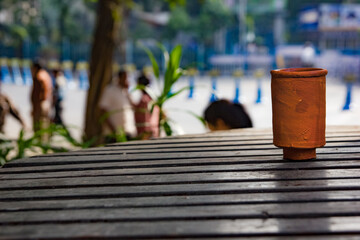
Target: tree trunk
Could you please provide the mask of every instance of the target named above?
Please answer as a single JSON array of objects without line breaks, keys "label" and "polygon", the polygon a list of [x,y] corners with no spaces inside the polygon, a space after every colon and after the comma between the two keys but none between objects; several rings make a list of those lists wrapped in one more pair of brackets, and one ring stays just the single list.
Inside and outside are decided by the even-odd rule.
[{"label": "tree trunk", "polygon": [[119,11],[119,0],[99,0],[98,7],[97,19],[90,61],[90,73],[89,80],[90,86],[88,91],[85,121],[85,139],[96,139],[96,143],[100,143],[100,139],[102,130],[102,126],[99,120],[101,116],[98,104],[102,93],[105,87],[111,80],[112,76],[113,54],[115,46],[115,41],[118,30],[117,24],[120,22],[114,20],[114,11]]}]

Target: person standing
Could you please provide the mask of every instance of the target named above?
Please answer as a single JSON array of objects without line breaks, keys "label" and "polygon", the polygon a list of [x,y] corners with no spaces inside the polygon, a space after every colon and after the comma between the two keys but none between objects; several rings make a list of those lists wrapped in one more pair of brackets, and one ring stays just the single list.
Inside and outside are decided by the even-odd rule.
[{"label": "person standing", "polygon": [[33,131],[35,132],[39,130],[44,129],[48,127],[50,123],[50,115],[52,95],[52,83],[51,78],[48,72],[42,67],[40,63],[34,62],[32,66],[33,87],[31,93],[32,112],[33,124]]},{"label": "person standing", "polygon": [[13,116],[21,125],[24,130],[26,128],[25,123],[18,109],[17,109],[9,98],[1,93],[0,94],[0,132],[4,133],[4,128],[6,116],[9,114]]},{"label": "person standing", "polygon": [[64,90],[66,83],[66,79],[63,74],[59,69],[55,69],[52,71],[54,79],[53,84],[54,82],[53,95],[53,99],[54,115],[52,119],[52,122],[56,124],[63,125],[64,127],[64,124],[62,118],[63,105],[64,95],[65,90]]},{"label": "person standing", "polygon": [[111,143],[116,142],[118,136],[125,134],[127,140],[128,140],[136,136],[137,133],[135,125],[134,114],[132,107],[129,91],[128,92],[129,84],[126,71],[120,70],[115,83],[107,86],[102,94],[99,104],[100,109],[102,113],[102,118],[104,119],[103,132],[105,136],[105,143]]},{"label": "person standing", "polygon": [[159,106],[154,106],[151,112],[151,104],[153,100],[147,92],[145,88],[150,84],[150,80],[144,75],[146,74],[141,74],[137,80],[137,84],[142,87],[142,95],[139,103],[134,105],[135,111],[135,118],[138,136],[141,139],[148,139],[152,137],[159,137]]}]

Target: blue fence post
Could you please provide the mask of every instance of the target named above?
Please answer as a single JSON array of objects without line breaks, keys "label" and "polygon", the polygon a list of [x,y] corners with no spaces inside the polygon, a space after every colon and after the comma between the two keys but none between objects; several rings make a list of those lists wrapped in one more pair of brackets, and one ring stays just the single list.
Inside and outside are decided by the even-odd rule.
[{"label": "blue fence post", "polygon": [[352,74],[347,74],[344,76],[344,80],[346,83],[346,94],[345,103],[342,110],[350,110],[350,107],[352,99],[352,93],[353,85],[356,80],[356,75]]},{"label": "blue fence post", "polygon": [[0,61],[1,69],[0,76],[1,78],[1,82],[5,84],[10,83],[12,82],[12,78],[9,71],[8,66],[8,60],[5,58],[1,58]]},{"label": "blue fence post", "polygon": [[87,90],[89,86],[88,73],[88,63],[87,63],[83,61],[82,62],[78,62],[76,65],[76,69],[78,74],[79,80],[79,88],[85,90]]},{"label": "blue fence post", "polygon": [[240,84],[241,78],[243,75],[243,71],[240,69],[233,71],[233,76],[235,79],[235,96],[233,102],[237,104],[239,104],[241,102],[240,99],[241,93],[241,89]]},{"label": "blue fence post", "polygon": [[262,101],[262,78],[264,75],[264,70],[260,69],[257,69],[254,73],[254,75],[257,81],[257,97],[255,103],[256,104],[260,104]]},{"label": "blue fence post", "polygon": [[189,76],[189,92],[188,99],[192,99],[194,96],[194,90],[195,86],[194,85],[195,77],[193,76]]},{"label": "blue fence post", "polygon": [[351,99],[352,93],[352,88],[353,84],[351,83],[347,83],[347,91],[345,101],[345,103],[342,110],[350,110]]},{"label": "blue fence post", "polygon": [[73,62],[71,61],[65,61],[62,63],[62,67],[63,69],[64,75],[67,81],[67,85],[70,89],[74,89],[76,86],[75,87],[75,82],[73,76]]},{"label": "blue fence post", "polygon": [[209,74],[211,77],[211,91],[210,102],[215,102],[217,99],[216,93],[217,89],[217,78],[219,75],[219,71],[215,69],[214,69],[210,71]]},{"label": "blue fence post", "polygon": [[189,92],[188,99],[190,99],[194,98],[195,84],[195,76],[197,73],[198,72],[197,69],[193,68],[189,68],[187,71],[187,75],[189,76],[188,81],[189,79]]},{"label": "blue fence post", "polygon": [[23,84],[23,80],[20,69],[19,64],[19,59],[13,58],[11,61],[11,63],[13,82],[14,83],[17,85],[21,85]]},{"label": "blue fence post", "polygon": [[32,75],[30,65],[31,65],[31,61],[27,59],[24,59],[22,62],[23,77],[24,85],[28,86],[32,85],[33,79],[32,80]]}]

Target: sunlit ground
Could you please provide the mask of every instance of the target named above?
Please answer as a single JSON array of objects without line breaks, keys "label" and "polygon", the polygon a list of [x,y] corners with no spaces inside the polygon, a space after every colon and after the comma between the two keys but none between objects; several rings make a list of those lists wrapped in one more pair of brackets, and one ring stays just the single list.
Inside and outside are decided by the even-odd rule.
[{"label": "sunlit ground", "polygon": [[[207,131],[200,121],[186,111],[190,111],[198,115],[202,115],[204,110],[208,104],[210,97],[211,83],[209,77],[196,77],[195,97],[192,99],[188,99],[188,91],[183,92],[182,94],[177,96],[165,105],[166,110],[169,117],[174,120],[174,124],[177,132],[186,134],[197,133],[202,133]],[[327,79],[327,125],[360,125],[360,88],[356,85],[353,90],[352,99],[352,109],[349,111],[341,111],[345,101],[346,89],[344,84],[334,79]],[[270,128],[272,124],[271,117],[271,109],[270,76],[262,80],[262,103],[255,104],[257,93],[257,87],[256,80],[252,78],[246,78],[241,81],[241,99],[252,118],[254,127],[259,128]],[[86,96],[86,92],[82,90],[72,89],[67,89],[65,99],[63,116],[64,120],[76,137],[80,137],[84,119],[84,113]],[[29,129],[31,129],[30,104],[30,87],[22,86],[8,85],[2,84],[2,92],[10,96],[14,103],[20,110],[27,124]],[[218,79],[218,96],[232,100],[235,93],[235,86],[233,78],[227,77],[222,77]],[[7,117],[5,129],[6,135],[12,138],[16,138],[21,127],[11,117]],[[174,90],[179,89],[188,84],[188,80],[185,76],[175,85]],[[156,91],[157,87],[154,82],[152,88]],[[134,100],[137,100],[137,94],[133,93]]]}]

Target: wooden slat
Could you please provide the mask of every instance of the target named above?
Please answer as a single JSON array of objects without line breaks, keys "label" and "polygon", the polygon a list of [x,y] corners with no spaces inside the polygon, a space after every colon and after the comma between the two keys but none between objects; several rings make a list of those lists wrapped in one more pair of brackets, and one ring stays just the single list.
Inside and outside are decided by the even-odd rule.
[{"label": "wooden slat", "polygon": [[175,160],[160,161],[121,162],[117,163],[115,162],[99,164],[63,165],[57,165],[36,169],[36,167],[15,168],[3,169],[0,173],[0,180],[6,181],[10,179],[18,179],[71,177],[99,176],[114,175],[147,175],[197,173],[207,172],[211,173],[232,171],[233,172],[257,172],[287,170],[305,170],[320,169],[324,170],[331,169],[354,169],[360,167],[359,156],[348,160],[345,154],[341,161],[336,161],[336,158],[332,159],[319,159],[316,161],[298,161],[292,162],[281,160],[281,156],[278,157],[278,161],[273,160],[269,162],[269,158],[264,158],[257,161],[243,161],[243,158],[233,159],[204,159],[204,161],[189,159],[183,161]]},{"label": "wooden slat", "polygon": [[63,223],[90,222],[106,222],[153,221],[195,220],[238,219],[252,219],[257,218],[261,219],[276,218],[287,218],[291,219],[300,218],[308,218],[312,217],[317,218],[321,217],[360,216],[360,202],[352,202],[351,204],[339,202],[327,202],[325,203],[301,203],[265,204],[248,204],[224,206],[192,206],[172,207],[134,208],[90,209],[68,210],[55,211],[51,210],[41,211],[33,211],[0,213],[0,221],[2,226],[7,225],[30,224]]},{"label": "wooden slat", "polygon": [[301,192],[282,192],[281,194],[257,193],[248,193],[244,194],[228,193],[213,195],[185,195],[142,197],[126,197],[86,199],[67,199],[45,200],[36,200],[0,201],[0,213],[6,212],[29,211],[61,210],[66,209],[101,209],[124,208],[137,208],[168,207],[197,206],[235,205],[250,204],[281,204],[285,203],[334,202],[348,202],[349,206],[354,201],[360,201],[360,190],[334,190],[325,192],[307,191]]},{"label": "wooden slat", "polygon": [[[224,141],[218,142],[220,141],[209,142],[203,143],[205,142],[198,142],[196,143],[192,142],[160,144],[145,144],[147,145],[138,144],[134,145],[124,144],[114,146],[110,145],[105,148],[94,148],[86,149],[86,152],[108,151],[119,150],[142,150],[157,149],[161,149],[184,148],[192,148],[190,147],[199,148],[206,148],[210,149],[211,148],[223,146],[232,147],[240,147],[259,145],[269,146],[273,146],[273,142],[271,138],[271,140],[244,141]],[[358,146],[360,143],[360,137],[354,137],[350,136],[350,137],[335,138],[331,138],[327,140],[325,147],[332,146]]]},{"label": "wooden slat", "polygon": [[[248,142],[252,142],[258,140],[260,143],[265,141],[270,142],[273,140],[271,135],[266,136],[262,135],[256,136],[234,136],[228,135],[227,137],[207,136],[202,135],[202,137],[194,139],[195,138],[188,138],[182,137],[170,139],[168,138],[149,141],[131,141],[126,143],[111,145],[107,147],[117,147],[117,149],[121,149],[122,146],[136,146],[140,147],[143,146],[160,145],[177,144],[200,143],[210,143],[225,142],[229,142],[240,141],[245,143]],[[331,141],[332,139],[341,138],[360,139],[360,132],[349,132],[342,135],[334,134],[328,134],[327,140]],[[89,151],[99,151],[97,150],[105,151],[105,149],[101,148],[94,148]],[[80,150],[79,152],[86,152],[90,150]],[[66,155],[66,153],[62,153],[61,155]],[[59,155],[58,153],[54,156]]]},{"label": "wooden slat", "polygon": [[159,221],[134,223],[130,222],[118,223],[87,223],[65,224],[51,224],[16,226],[5,226],[1,228],[0,238],[12,239],[65,238],[88,238],[92,237],[103,238],[107,237],[118,238],[152,238],[159,239],[164,238],[209,237],[213,236],[222,237],[245,237],[258,236],[263,237],[267,235],[273,236],[282,235],[289,236],[298,235],[302,236],[329,233],[329,228],[333,234],[360,234],[359,226],[360,222],[360,218],[356,217],[334,217],[330,218],[286,219],[247,219],[246,221],[240,220],[217,220],[199,221],[195,220],[181,221]]},{"label": "wooden slat", "polygon": [[64,178],[43,179],[23,180],[0,181],[0,191],[7,190],[46,189],[78,187],[117,186],[151,185],[166,184],[179,184],[202,183],[251,182],[297,180],[306,180],[315,179],[319,180],[324,179],[341,179],[345,178],[350,179],[360,179],[359,173],[360,171],[360,167],[356,169],[354,169],[300,170],[296,169],[272,172],[253,172],[231,172],[217,173],[173,174],[156,175],[122,176],[106,176],[90,177],[72,178],[74,177]]},{"label": "wooden slat", "polygon": [[0,239],[79,238],[168,239],[178,238],[199,239],[222,239],[238,237],[255,237],[261,239],[328,239],[345,239],[360,236],[360,127],[329,127],[327,131],[327,146],[318,149],[318,159],[307,161],[287,161],[282,159],[282,150],[273,146],[271,130],[247,129],[177,137],[147,141],[126,143],[62,154],[35,157],[12,162],[0,171]]},{"label": "wooden slat", "polygon": [[[107,154],[111,153],[124,154],[144,154],[163,153],[161,154],[168,153],[180,153],[187,152],[185,153],[193,152],[197,153],[201,152],[205,152],[207,153],[215,151],[238,151],[242,150],[247,151],[254,151],[252,150],[261,151],[265,151],[269,150],[278,149],[271,143],[266,144],[262,144],[240,145],[229,145],[223,146],[219,145],[205,146],[192,146],[188,147],[184,146],[179,147],[175,147],[153,148],[149,149],[149,148],[144,149],[138,148],[127,149],[109,148],[103,148],[96,151],[91,151],[81,152],[82,155]],[[342,147],[346,146],[347,148],[354,147],[360,147],[360,140],[351,144],[348,143],[344,144],[339,143],[331,144],[331,143],[323,148],[335,148]]]},{"label": "wooden slat", "polygon": [[[232,147],[234,146],[226,147],[218,147],[209,149],[205,148],[188,148],[180,149],[176,148],[165,150],[160,149],[160,150],[155,149],[153,150],[138,150],[140,151],[132,150],[117,150],[109,151],[85,152],[74,152],[72,156],[79,154],[83,156],[86,155],[111,155],[115,154],[130,155],[129,158],[133,155],[138,155],[145,154],[149,155],[154,154],[160,155],[160,156],[169,154],[173,155],[180,154],[191,154],[195,157],[201,154],[206,155],[219,154],[231,152],[235,152],[239,155],[247,156],[248,155],[260,155],[258,156],[266,155],[270,155],[278,153],[281,149],[271,146],[254,145],[252,146],[244,146]],[[345,152],[358,153],[359,149],[358,145],[352,145],[352,147],[343,147],[339,145],[326,148],[318,148],[318,153],[324,152],[328,153],[339,152]],[[69,154],[65,155],[69,157]],[[63,156],[59,154],[58,156]],[[341,147],[341,149],[337,149]]]},{"label": "wooden slat", "polygon": [[[120,149],[113,153],[114,147],[100,148],[95,148],[91,150],[84,150],[75,152],[58,154],[48,155],[42,155],[32,158],[44,160],[49,159],[53,162],[57,159],[63,156],[70,157],[75,155],[78,157],[87,156],[87,155],[91,156],[95,154],[91,151],[99,152],[102,154],[107,151],[111,154],[116,154],[123,153],[124,149],[137,149],[141,150],[150,149],[157,149],[160,145],[153,142],[155,141],[143,141],[152,143],[152,144],[141,145],[141,141],[134,142],[130,142],[126,144],[119,145],[116,149]],[[346,136],[330,140],[328,140],[328,145],[324,147],[345,146],[357,146],[360,140],[360,136],[356,137]],[[201,140],[200,142],[195,144],[187,142],[178,144],[174,143],[170,144],[170,146],[177,147],[175,146],[181,147],[185,150],[186,146],[200,148],[205,145]],[[227,142],[217,140],[209,144],[213,144],[209,147],[203,147],[206,149],[213,148],[212,146],[233,146],[234,142],[233,141]],[[30,162],[26,159],[20,159],[22,160],[13,161],[7,164],[5,167],[19,166],[22,163]],[[261,140],[258,145],[270,145],[270,148],[274,148],[270,140]],[[240,146],[246,149],[247,144],[243,142],[239,142],[234,146]],[[159,150],[166,147],[166,143],[162,148],[160,146]],[[345,138],[349,138],[348,142]],[[255,144],[253,140],[251,142]],[[339,144],[334,144],[337,142]]]},{"label": "wooden slat", "polygon": [[[228,139],[261,139],[263,138],[268,139],[273,137],[272,131],[263,130],[259,129],[249,129],[246,131],[243,129],[236,129],[228,131],[221,131],[209,132],[205,134],[200,134],[186,135],[176,136],[161,138],[156,138],[152,140],[143,141],[143,145],[152,142],[163,142],[182,141],[186,140],[189,141],[210,140],[217,139],[221,141]],[[326,130],[326,137],[349,136],[360,136],[360,130],[356,129],[352,130],[350,129],[348,130],[330,131]],[[114,145],[123,144],[121,143],[115,143]],[[130,144],[134,144],[134,142],[130,142]]]},{"label": "wooden slat", "polygon": [[360,190],[360,182],[353,179],[341,179],[337,180],[294,180],[282,182],[271,181],[265,182],[239,182],[199,184],[170,184],[166,185],[134,186],[106,186],[86,188],[52,189],[37,189],[29,191],[18,190],[6,191],[1,191],[0,201],[13,201],[30,199],[34,200],[45,199],[43,200],[62,199],[79,199],[84,198],[89,199],[93,198],[120,197],[137,197],[162,196],[185,195],[203,195],[231,193],[251,193],[266,192],[273,193],[290,192],[313,191],[353,190]]},{"label": "wooden slat", "polygon": [[[164,153],[160,151],[152,153],[127,154],[121,151],[103,152],[95,153],[83,153],[75,152],[71,155],[63,156],[54,156],[47,158],[35,158],[31,160],[32,165],[38,166],[39,165],[47,165],[45,164],[53,165],[60,162],[80,163],[82,161],[88,161],[92,159],[107,161],[111,159],[124,160],[141,160],[177,159],[211,158],[222,157],[232,158],[245,157],[256,157],[260,158],[266,156],[273,157],[282,156],[282,149],[274,148],[266,150],[253,149],[236,151],[230,149],[226,151],[216,151],[216,148],[212,151],[200,152],[199,151],[191,152],[187,151],[181,152]],[[352,154],[352,157],[359,156],[360,147],[347,147],[336,146],[328,148],[320,148],[316,150],[320,158],[322,154],[339,154],[343,153]],[[23,159],[22,161],[14,161],[13,166],[23,166],[22,163],[26,166],[27,159]],[[9,165],[11,168],[11,163]]]}]

